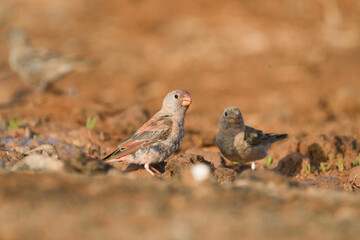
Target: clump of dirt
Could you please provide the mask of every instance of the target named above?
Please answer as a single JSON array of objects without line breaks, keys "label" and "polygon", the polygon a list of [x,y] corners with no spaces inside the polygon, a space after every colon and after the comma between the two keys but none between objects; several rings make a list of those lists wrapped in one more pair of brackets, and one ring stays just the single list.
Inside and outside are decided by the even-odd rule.
[{"label": "clump of dirt", "polygon": [[360,147],[357,141],[354,137],[346,136],[329,136],[322,135],[318,136],[310,137],[302,139],[299,143],[299,152],[304,153],[310,159],[311,163],[317,166],[322,162],[329,162],[334,165],[336,165],[339,159],[343,159],[345,169],[350,169],[353,162],[360,154]]},{"label": "clump of dirt", "polygon": [[204,157],[200,155],[190,154],[181,154],[169,158],[166,162],[165,172],[163,175],[164,178],[167,179],[171,177],[175,177],[180,178],[184,172],[192,166],[200,163],[205,164],[209,166],[211,170],[211,172],[214,172],[215,168],[213,164],[205,159]]},{"label": "clump of dirt", "polygon": [[227,183],[231,183],[232,182],[237,178],[238,174],[237,174],[236,170],[230,168],[220,167],[218,169],[217,167],[213,174],[217,182],[221,184]]},{"label": "clump of dirt", "polygon": [[360,166],[356,166],[349,171],[349,175],[347,181],[349,190],[356,191],[360,191]]},{"label": "clump of dirt", "polygon": [[298,152],[295,152],[288,155],[279,161],[279,162],[275,170],[283,175],[292,177],[294,176],[303,177],[307,175],[310,175],[311,171],[311,161],[304,155]]},{"label": "clump of dirt", "polygon": [[65,161],[65,166],[68,171],[72,172],[76,172],[89,175],[90,174],[104,174],[112,167],[109,165],[104,165],[104,164],[101,160],[97,159],[90,158],[88,155],[82,153],[77,156],[76,155],[69,157],[71,158]]}]

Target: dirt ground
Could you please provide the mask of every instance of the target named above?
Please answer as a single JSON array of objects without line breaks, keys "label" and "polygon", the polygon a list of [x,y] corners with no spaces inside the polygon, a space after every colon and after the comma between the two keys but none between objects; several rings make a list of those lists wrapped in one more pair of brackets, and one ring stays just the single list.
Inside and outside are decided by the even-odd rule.
[{"label": "dirt ground", "polygon": [[[52,0],[1,0],[0,6],[0,239],[266,239],[356,239],[360,233],[360,142],[360,4],[357,0],[275,1],[216,1],[206,0],[188,1],[134,0],[121,1],[79,0],[74,1]],[[173,89],[186,89],[194,100],[187,113],[185,124],[185,136],[178,151],[163,163],[155,166],[162,174],[157,177],[150,176],[143,167],[124,164],[105,165],[98,159],[111,151],[160,109],[163,97]],[[6,34],[12,27],[27,30],[33,44],[72,56],[91,60],[96,64],[86,71],[74,72],[54,82],[54,91],[26,94],[21,100],[9,105],[16,93],[33,85],[23,82],[9,67]],[[221,156],[215,142],[219,117],[227,106],[240,107],[246,124],[266,132],[290,134],[288,138],[273,145],[269,152],[274,162],[257,161],[256,170],[252,172],[250,165],[238,166]],[[46,171],[32,168],[25,160],[23,153],[44,144],[54,144],[61,160],[52,161]],[[197,163],[208,165],[211,171],[210,178],[202,182],[196,181],[189,170]],[[98,118],[93,130],[86,127],[87,119]],[[53,160],[54,153],[46,157]]]}]

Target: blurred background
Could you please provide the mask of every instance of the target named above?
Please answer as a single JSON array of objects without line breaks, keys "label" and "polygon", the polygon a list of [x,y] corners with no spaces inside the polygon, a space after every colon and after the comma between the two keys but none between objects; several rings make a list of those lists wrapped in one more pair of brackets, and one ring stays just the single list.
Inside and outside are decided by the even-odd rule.
[{"label": "blurred background", "polygon": [[[2,0],[0,4],[0,33],[1,37],[0,54],[0,82],[1,86],[0,101],[5,103],[23,84],[17,75],[8,70],[6,32],[13,28],[21,28],[27,32],[34,46],[39,46],[69,55],[93,60],[98,63],[87,73],[72,73],[54,84],[61,89],[75,89],[80,99],[91,99],[123,108],[138,104],[146,107],[152,113],[159,109],[162,99],[168,91],[180,88],[188,90],[194,99],[188,115],[188,128],[202,132],[216,132],[218,118],[225,107],[235,105],[242,110],[246,123],[253,126],[297,135],[313,133],[325,133],[359,135],[358,121],[360,110],[360,57],[360,2],[355,0],[338,1],[334,0],[300,1],[276,0],[269,3],[262,1],[223,1],[203,0],[178,2],[158,0],[138,0],[120,1],[80,0],[72,1],[50,0]],[[53,101],[49,95],[46,101]],[[60,119],[63,112],[58,112]]]},{"label": "blurred background", "polygon": [[[356,141],[360,136],[360,0],[274,0],[270,1],[250,0],[185,0],[181,1],[149,0],[0,0],[0,147],[15,149],[17,153],[0,151],[2,164],[9,169],[20,160],[18,152],[21,147],[36,147],[50,140],[56,143],[62,160],[70,161],[76,171],[85,174],[37,174],[33,172],[17,173],[1,170],[0,205],[0,231],[4,239],[114,239],[114,235],[132,240],[136,235],[140,239],[232,239],[236,236],[244,236],[250,239],[299,239],[303,238],[354,239],[359,236],[360,202],[357,195],[343,192],[326,192],[311,188],[304,190],[303,186],[355,190],[360,188],[359,145]],[[131,174],[106,172],[103,164],[93,160],[114,149],[116,145],[132,133],[160,108],[164,96],[173,89],[186,89],[194,100],[187,113],[185,124],[185,136],[178,152],[171,157],[162,181],[153,178],[143,169]],[[275,158],[272,167],[262,164],[262,169],[274,169],[292,179],[276,175],[271,171],[261,171],[254,185],[249,184],[249,170],[243,173],[221,166],[215,141],[219,118],[225,107],[232,106],[240,107],[246,124],[266,132],[289,133],[289,138],[273,146],[269,153]],[[48,49],[75,59],[86,59],[93,63],[86,71],[75,71],[55,81],[53,85],[58,91],[33,92],[14,104],[7,104],[23,89],[31,87],[9,64],[9,44],[7,35],[10,29],[21,29],[27,32],[33,46]],[[212,177],[220,183],[235,183],[223,187],[207,183],[199,187],[187,180],[177,183],[171,167],[185,172],[195,162],[205,159],[217,164]],[[340,170],[337,162],[339,157],[345,159],[345,169]],[[98,170],[104,175],[90,178],[86,175]],[[93,159],[74,156],[74,151],[80,152]],[[97,118],[94,124],[89,127],[88,120]],[[329,168],[319,168],[322,162]],[[192,152],[186,152],[193,147],[198,147]]]}]

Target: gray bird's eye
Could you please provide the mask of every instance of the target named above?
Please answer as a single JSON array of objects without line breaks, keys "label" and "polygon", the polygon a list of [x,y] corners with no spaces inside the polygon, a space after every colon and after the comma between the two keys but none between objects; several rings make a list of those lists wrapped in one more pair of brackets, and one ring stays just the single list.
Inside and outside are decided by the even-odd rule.
[{"label": "gray bird's eye", "polygon": [[178,95],[173,96],[176,98],[178,98]]},{"label": "gray bird's eye", "polygon": [[226,111],[224,114],[224,116],[227,116],[228,115]]}]

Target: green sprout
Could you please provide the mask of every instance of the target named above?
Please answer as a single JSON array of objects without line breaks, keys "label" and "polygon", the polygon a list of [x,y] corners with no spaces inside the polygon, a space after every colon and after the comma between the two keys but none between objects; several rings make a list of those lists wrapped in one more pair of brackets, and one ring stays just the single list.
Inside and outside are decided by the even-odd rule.
[{"label": "green sprout", "polygon": [[88,154],[91,155],[92,149],[90,145],[88,148]]},{"label": "green sprout", "polygon": [[355,167],[356,166],[356,162],[354,161],[352,161],[351,166],[351,167]]},{"label": "green sprout", "polygon": [[90,129],[94,129],[96,123],[98,119],[95,117],[94,118],[88,117],[87,121],[86,122],[86,128]]},{"label": "green sprout", "polygon": [[7,126],[7,130],[9,131],[13,129],[20,128],[18,127],[23,127],[26,123],[26,121],[24,120],[22,121],[18,119],[20,118],[16,117],[11,120],[9,122]]},{"label": "green sprout", "polygon": [[322,164],[324,163],[320,163],[320,165],[323,171],[326,173],[330,170],[330,165],[329,163],[326,167]]},{"label": "green sprout", "polygon": [[265,163],[269,166],[273,163],[273,159],[272,156],[267,156],[265,159]]},{"label": "green sprout", "polygon": [[344,161],[341,157],[339,160],[338,158],[338,167],[339,171],[343,171],[344,169]]},{"label": "green sprout", "polygon": [[78,140],[74,141],[74,143],[75,147],[80,148],[83,146],[81,142]]},{"label": "green sprout", "polygon": [[306,172],[311,173],[311,167],[310,162],[305,168]]},{"label": "green sprout", "polygon": [[360,156],[359,154],[358,161],[359,166],[360,164]]}]

